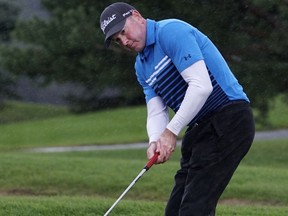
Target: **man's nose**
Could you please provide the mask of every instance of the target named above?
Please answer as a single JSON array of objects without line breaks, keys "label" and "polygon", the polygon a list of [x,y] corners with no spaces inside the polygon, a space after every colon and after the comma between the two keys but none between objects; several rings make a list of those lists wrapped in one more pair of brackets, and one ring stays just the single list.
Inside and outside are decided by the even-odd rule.
[{"label": "man's nose", "polygon": [[127,38],[124,36],[122,36],[118,39],[120,39],[120,42],[122,46],[126,46],[128,42]]}]

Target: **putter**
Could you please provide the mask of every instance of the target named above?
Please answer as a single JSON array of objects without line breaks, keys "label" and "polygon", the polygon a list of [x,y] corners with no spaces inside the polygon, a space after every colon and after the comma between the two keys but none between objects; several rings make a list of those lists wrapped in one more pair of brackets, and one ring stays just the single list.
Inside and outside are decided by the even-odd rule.
[{"label": "putter", "polygon": [[138,175],[127,188],[114,203],[110,208],[104,215],[104,216],[108,216],[109,214],[112,210],[118,203],[123,197],[133,186],[141,177],[144,173],[150,169],[153,165],[154,164],[156,163],[159,153],[157,151],[153,156],[147,163],[143,169]]}]

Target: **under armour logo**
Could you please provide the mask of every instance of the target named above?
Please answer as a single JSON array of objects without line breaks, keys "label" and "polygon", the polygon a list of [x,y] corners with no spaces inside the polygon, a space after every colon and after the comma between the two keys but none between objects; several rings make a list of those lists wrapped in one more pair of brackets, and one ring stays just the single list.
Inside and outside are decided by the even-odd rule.
[{"label": "under armour logo", "polygon": [[188,56],[184,56],[184,58],[186,61],[190,58],[192,57],[189,53]]}]

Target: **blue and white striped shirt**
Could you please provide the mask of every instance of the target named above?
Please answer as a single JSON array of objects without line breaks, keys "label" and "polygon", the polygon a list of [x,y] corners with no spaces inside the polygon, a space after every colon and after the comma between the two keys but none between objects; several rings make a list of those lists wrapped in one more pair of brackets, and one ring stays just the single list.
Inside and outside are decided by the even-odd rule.
[{"label": "blue and white striped shirt", "polygon": [[190,126],[221,106],[232,100],[236,100],[243,99],[249,101],[241,86],[229,68],[226,62],[218,50],[208,38],[196,28],[185,22],[174,19],[168,19],[157,22],[147,19],[146,45],[144,49],[136,58],[135,67],[137,78],[143,89],[147,103],[152,98],[156,96],[160,96],[166,105],[176,112],[179,108],[184,98],[188,85],[180,74],[184,70],[199,60],[204,60],[209,73],[213,88],[214,89],[202,108],[189,124]]}]

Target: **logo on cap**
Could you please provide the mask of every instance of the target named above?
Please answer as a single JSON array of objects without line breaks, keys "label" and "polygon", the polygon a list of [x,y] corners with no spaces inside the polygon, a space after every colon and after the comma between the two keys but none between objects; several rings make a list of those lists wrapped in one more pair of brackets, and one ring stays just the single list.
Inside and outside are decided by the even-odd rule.
[{"label": "logo on cap", "polygon": [[107,18],[107,20],[103,20],[103,22],[101,24],[101,29],[103,32],[104,34],[105,32],[106,27],[110,24],[108,23],[111,23],[115,18],[116,20],[116,14],[111,15],[113,16]]},{"label": "logo on cap", "polygon": [[133,11],[133,9],[132,9],[128,11],[127,12],[122,14],[123,18],[124,17],[131,15],[131,14]]}]

